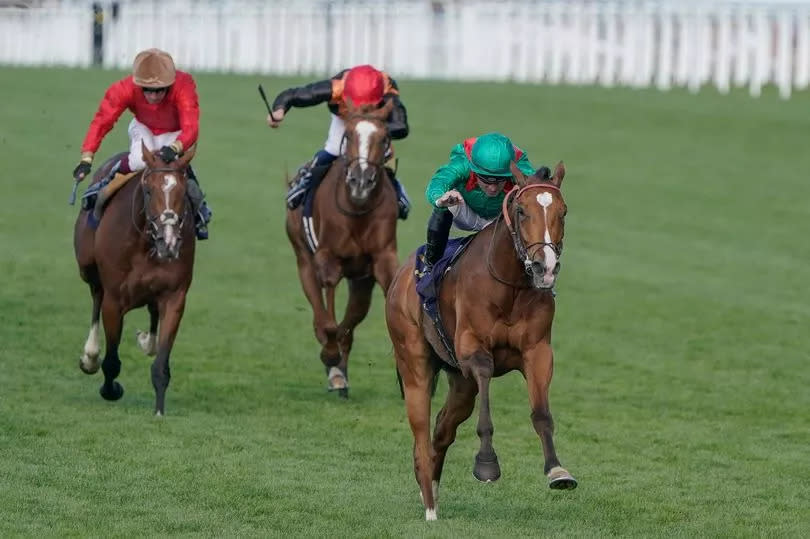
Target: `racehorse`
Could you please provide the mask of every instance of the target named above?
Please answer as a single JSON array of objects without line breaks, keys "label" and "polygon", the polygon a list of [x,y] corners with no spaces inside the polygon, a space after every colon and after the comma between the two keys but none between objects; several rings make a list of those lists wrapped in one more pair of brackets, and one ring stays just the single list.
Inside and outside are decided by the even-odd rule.
[{"label": "racehorse", "polygon": [[[137,342],[146,355],[156,355],[151,367],[151,379],[156,392],[155,415],[164,415],[165,394],[170,380],[169,357],[185,307],[186,295],[192,280],[195,248],[194,220],[186,193],[187,167],[194,155],[193,147],[175,162],[166,163],[142,145],[143,157],[147,169],[135,174],[110,200],[96,229],[91,225],[90,216],[94,209],[80,211],[74,230],[74,248],[81,278],[89,285],[93,302],[91,326],[80,362],[81,371],[92,375],[99,369],[99,313],[103,319],[106,346],[102,369],[105,378],[99,394],[106,400],[119,400],[123,394],[123,387],[116,381],[121,369],[118,348],[121,338],[124,313],[145,305],[151,315],[149,332],[137,332]],[[120,153],[106,162],[94,175],[94,181],[98,181],[109,173],[111,166],[121,157]]]},{"label": "racehorse", "polygon": [[[511,169],[517,186],[505,196],[501,215],[472,239],[466,250],[444,276],[438,295],[438,303],[445,334],[453,350],[441,349],[442,342],[430,332],[433,322],[423,311],[414,284],[415,254],[399,269],[387,295],[385,312],[414,441],[414,469],[425,511],[426,520],[436,520],[438,491],[446,451],[455,439],[457,427],[472,414],[476,394],[481,395],[477,429],[481,444],[472,472],[482,482],[496,481],[500,475],[498,460],[492,444],[493,426],[490,415],[489,384],[492,377],[518,369],[527,381],[533,426],[540,437],[545,457],[544,471],[554,489],[574,488],[577,482],[559,463],[552,440],[553,425],[548,400],[548,391],[552,376],[551,330],[555,307],[553,288],[559,271],[566,207],[560,188],[566,170],[560,162],[549,181],[537,176],[525,177],[513,162]],[[448,373],[449,389],[445,405],[437,415],[432,444],[429,438],[431,392],[441,368]]]},{"label": "racehorse", "polygon": [[[391,141],[385,124],[394,102],[389,102],[379,109],[369,106],[354,107],[349,105],[341,154],[332,164],[318,187],[310,195],[313,199],[294,210],[287,210],[286,229],[296,257],[300,280],[305,294],[312,307],[315,336],[322,347],[320,356],[327,373],[327,386],[330,391],[337,390],[342,398],[348,397],[348,362],[353,342],[353,331],[368,313],[375,281],[386,293],[398,266],[396,236],[397,208],[396,195],[384,163]],[[348,301],[342,321],[338,325],[335,314],[335,288],[344,276],[348,281]]]}]

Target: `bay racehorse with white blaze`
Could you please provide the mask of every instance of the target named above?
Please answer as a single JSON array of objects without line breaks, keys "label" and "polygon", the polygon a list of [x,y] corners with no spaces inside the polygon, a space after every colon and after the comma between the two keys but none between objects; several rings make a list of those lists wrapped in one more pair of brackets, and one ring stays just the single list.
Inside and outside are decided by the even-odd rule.
[{"label": "bay racehorse with white blaze", "polygon": [[[170,379],[169,358],[184,310],[187,293],[191,283],[195,252],[194,220],[186,191],[188,165],[195,153],[193,147],[177,160],[165,163],[143,145],[142,150],[146,168],[127,181],[110,200],[96,229],[88,222],[88,215],[93,209],[80,211],[74,229],[74,248],[81,278],[89,285],[93,302],[91,326],[80,362],[82,372],[93,374],[99,370],[99,317],[103,321],[106,344],[104,359],[101,366],[105,378],[99,392],[105,400],[118,400],[123,394],[123,387],[116,381],[121,369],[118,349],[122,332],[124,313],[145,305],[151,315],[149,332],[138,333],[138,344],[147,355],[156,355],[150,371],[156,395],[155,415],[164,415],[165,395]],[[106,162],[94,175],[95,182],[106,176],[121,153]]]},{"label": "bay racehorse with white blaze", "polygon": [[[577,481],[559,464],[552,438],[553,425],[548,400],[548,392],[552,376],[551,328],[555,310],[553,290],[560,266],[566,207],[560,188],[565,172],[563,164],[558,164],[550,181],[536,175],[527,178],[513,162],[511,169],[517,186],[504,197],[502,215],[473,238],[464,252],[445,274],[439,290],[438,305],[445,332],[452,350],[444,349],[423,309],[415,287],[415,254],[400,268],[388,292],[385,312],[414,441],[414,469],[427,520],[436,520],[438,492],[446,451],[455,439],[457,427],[472,414],[476,395],[481,396],[477,429],[481,444],[472,473],[482,482],[498,480],[501,470],[492,443],[494,429],[490,414],[489,384],[491,378],[515,370],[521,371],[527,382],[532,422],[541,442],[545,458],[544,471],[553,489],[574,489]],[[430,438],[431,389],[441,368],[447,372],[449,384],[447,400],[437,416],[432,444]]]},{"label": "bay racehorse with white blaze", "polygon": [[[369,311],[375,281],[386,292],[398,266],[396,231],[398,208],[394,189],[384,162],[391,140],[385,123],[394,103],[389,101],[383,107],[365,106],[355,108],[349,105],[341,154],[332,164],[318,187],[314,190],[312,203],[287,211],[286,230],[296,256],[299,275],[304,292],[312,308],[315,336],[322,347],[320,357],[326,369],[328,390],[338,390],[341,396],[348,397],[348,362],[353,342],[353,331]],[[335,313],[335,294],[337,285],[345,277],[348,282],[348,301],[343,319],[338,324]],[[311,216],[304,215],[306,208],[311,206]]]}]

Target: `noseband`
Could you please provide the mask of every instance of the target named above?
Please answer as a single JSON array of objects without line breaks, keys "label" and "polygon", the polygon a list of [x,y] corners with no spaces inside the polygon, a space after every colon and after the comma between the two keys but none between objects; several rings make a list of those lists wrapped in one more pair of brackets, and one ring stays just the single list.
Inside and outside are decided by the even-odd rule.
[{"label": "noseband", "polygon": [[[505,223],[511,237],[518,258],[522,263],[526,274],[531,278],[533,274],[532,266],[533,262],[529,255],[529,249],[536,246],[540,249],[548,245],[556,254],[559,260],[562,253],[562,247],[552,242],[536,242],[525,246],[520,234],[520,223],[519,219],[515,221],[514,226],[509,213],[510,200],[517,200],[520,195],[532,189],[551,189],[561,193],[559,188],[550,183],[533,183],[518,189],[513,189],[504,195],[501,217]],[[530,288],[532,287],[520,284],[511,283],[502,279],[496,275],[491,263],[492,243],[488,259],[488,269],[493,278],[502,283],[517,288]],[[502,219],[498,219],[495,224],[497,230],[498,222]],[[493,243],[495,236],[493,232],[492,241]]]}]

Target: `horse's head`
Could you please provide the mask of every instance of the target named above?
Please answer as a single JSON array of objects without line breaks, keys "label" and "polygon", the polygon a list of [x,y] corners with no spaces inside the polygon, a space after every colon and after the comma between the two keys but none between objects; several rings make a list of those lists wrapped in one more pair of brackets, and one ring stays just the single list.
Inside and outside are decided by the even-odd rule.
[{"label": "horse's head", "polygon": [[356,205],[365,204],[380,178],[385,176],[383,168],[386,153],[389,149],[391,140],[388,133],[386,121],[393,107],[393,101],[388,101],[383,107],[377,108],[371,104],[355,108],[348,103],[348,114],[345,120],[345,132],[342,147],[342,154],[346,164],[346,181],[351,201]]},{"label": "horse's head", "polygon": [[525,176],[513,162],[511,168],[516,181],[516,186],[504,199],[503,212],[506,223],[510,230],[516,251],[534,287],[540,289],[549,289],[553,287],[560,269],[560,259],[563,247],[564,223],[567,208],[560,189],[565,173],[564,163],[560,162],[555,168],[553,175],[549,178],[547,169],[541,169],[532,176]]},{"label": "horse's head", "polygon": [[159,259],[175,259],[179,257],[182,240],[181,234],[185,218],[187,214],[186,201],[187,167],[195,152],[193,147],[178,159],[170,163],[163,162],[157,155],[142,145],[143,159],[147,166],[140,177],[144,201],[144,212],[147,223],[147,231]]}]

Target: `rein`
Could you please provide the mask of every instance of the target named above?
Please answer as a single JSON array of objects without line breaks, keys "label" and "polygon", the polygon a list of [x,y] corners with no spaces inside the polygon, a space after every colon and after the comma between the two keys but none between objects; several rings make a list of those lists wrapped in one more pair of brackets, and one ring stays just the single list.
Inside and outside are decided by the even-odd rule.
[{"label": "rein", "polygon": [[496,281],[514,288],[532,288],[532,286],[521,283],[512,283],[498,276],[492,263],[492,255],[497,228],[500,222],[504,220],[519,261],[523,263],[525,273],[528,277],[532,277],[532,262],[528,252],[532,247],[537,246],[541,249],[546,246],[550,246],[559,258],[562,250],[555,243],[541,242],[536,242],[527,246],[523,244],[520,234],[519,220],[515,220],[514,227],[509,214],[509,206],[510,198],[516,200],[520,195],[529,190],[542,188],[555,190],[560,193],[559,188],[550,183],[533,183],[518,189],[513,189],[505,194],[502,206],[502,211],[495,223],[495,227],[490,242],[487,258],[487,267],[490,274]]}]

